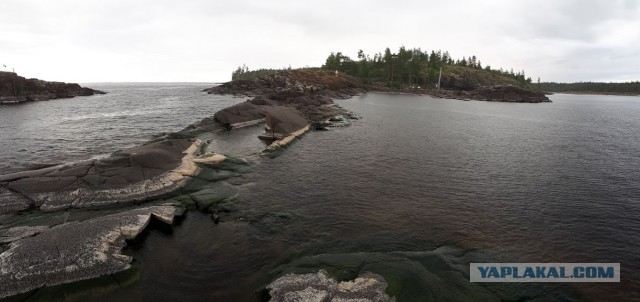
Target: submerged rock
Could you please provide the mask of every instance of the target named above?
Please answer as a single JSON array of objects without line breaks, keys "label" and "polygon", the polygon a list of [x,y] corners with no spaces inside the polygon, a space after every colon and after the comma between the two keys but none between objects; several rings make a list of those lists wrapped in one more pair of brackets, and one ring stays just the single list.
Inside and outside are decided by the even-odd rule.
[{"label": "submerged rock", "polygon": [[0,298],[10,296],[44,286],[50,286],[93,278],[129,269],[132,258],[121,253],[126,244],[125,240],[133,239],[141,233],[153,218],[169,224],[173,223],[174,217],[182,213],[176,207],[167,205],[139,208],[111,215],[95,218],[80,222],[70,222],[45,230],[36,236],[20,239],[12,242],[9,248],[0,255]]},{"label": "submerged rock", "polygon": [[353,280],[349,281],[338,282],[334,279],[330,277],[326,271],[321,270],[317,273],[284,275],[267,286],[271,300],[275,302],[296,301],[316,301],[320,302],[337,301],[351,301],[368,302],[396,301],[385,294],[387,284],[383,277],[372,273],[363,273]]}]

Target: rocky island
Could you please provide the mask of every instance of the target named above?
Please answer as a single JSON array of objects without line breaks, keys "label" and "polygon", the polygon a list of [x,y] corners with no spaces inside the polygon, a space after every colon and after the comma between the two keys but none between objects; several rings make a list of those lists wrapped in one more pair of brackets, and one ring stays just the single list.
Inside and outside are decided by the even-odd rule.
[{"label": "rocky island", "polygon": [[104,92],[84,87],[74,83],[50,82],[37,79],[27,79],[18,75],[13,72],[8,72],[0,71],[0,104],[19,103],[33,101],[40,101],[63,98],[72,98],[78,96],[88,96],[96,94],[106,94]]}]

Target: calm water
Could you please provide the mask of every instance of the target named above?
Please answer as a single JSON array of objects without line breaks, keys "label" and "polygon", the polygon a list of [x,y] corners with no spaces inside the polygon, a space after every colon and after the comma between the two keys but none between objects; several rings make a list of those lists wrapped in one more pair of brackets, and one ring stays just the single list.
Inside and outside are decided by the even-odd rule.
[{"label": "calm water", "polygon": [[0,105],[0,175],[42,165],[57,164],[107,154],[148,141],[158,134],[177,131],[194,122],[232,104],[242,101],[242,99],[223,96],[209,95],[200,91],[214,85],[206,83],[103,83],[86,85],[109,93],[108,94],[12,105]]},{"label": "calm water", "polygon": [[[249,156],[254,168],[243,177],[236,212],[223,215],[218,226],[206,215],[192,211],[171,233],[154,229],[129,249],[141,263],[140,281],[96,298],[103,301],[177,300],[205,300],[240,301],[257,299],[256,291],[283,271],[312,271],[323,268],[345,276],[367,269],[384,275],[403,298],[482,301],[488,293],[522,301],[547,297],[553,300],[627,301],[640,298],[640,145],[640,97],[554,95],[550,104],[515,104],[442,100],[427,97],[372,94],[338,102],[364,117],[349,127],[332,131],[310,133],[275,159]],[[622,271],[620,284],[481,285],[468,283],[468,262],[620,262]],[[184,99],[195,96],[194,107],[181,109],[182,126],[170,119],[162,122],[175,130],[210,113],[188,117],[206,102],[195,88],[193,93],[182,90]],[[157,122],[140,118],[137,126],[154,128]],[[118,143],[113,141],[102,149],[118,149]],[[223,99],[219,102],[232,102],[238,99]]]}]

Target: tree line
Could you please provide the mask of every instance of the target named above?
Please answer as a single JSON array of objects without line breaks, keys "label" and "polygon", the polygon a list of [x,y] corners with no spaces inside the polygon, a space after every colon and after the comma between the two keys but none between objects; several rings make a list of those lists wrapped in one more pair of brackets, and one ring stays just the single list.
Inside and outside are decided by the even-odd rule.
[{"label": "tree line", "polygon": [[607,83],[601,82],[587,82],[567,83],[543,82],[538,84],[538,89],[543,91],[558,92],[586,92],[604,93],[623,94],[633,94],[637,95],[640,94],[640,81],[633,82],[616,83],[612,82]]},{"label": "tree line", "polygon": [[481,62],[475,55],[454,60],[448,51],[424,51],[419,48],[408,49],[403,46],[396,52],[392,52],[387,46],[384,52],[375,53],[372,57],[359,50],[356,61],[340,52],[332,52],[327,58],[322,68],[332,70],[337,70],[360,79],[365,84],[392,87],[431,85],[437,83],[440,69],[446,65],[451,65],[484,70],[505,77],[514,79],[524,85],[531,83],[531,78],[525,76],[525,71],[518,71],[498,69],[493,69],[488,65],[483,67]]},{"label": "tree line", "polygon": [[249,67],[243,64],[243,65],[238,67],[237,69],[232,72],[232,80],[254,80],[257,78],[268,75],[277,73],[277,72],[288,69],[292,67],[280,69],[265,69],[249,70]]}]

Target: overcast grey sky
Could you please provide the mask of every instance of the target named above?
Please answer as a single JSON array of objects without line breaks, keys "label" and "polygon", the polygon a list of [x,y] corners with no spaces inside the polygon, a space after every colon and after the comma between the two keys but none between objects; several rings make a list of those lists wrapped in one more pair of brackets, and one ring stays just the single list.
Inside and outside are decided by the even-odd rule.
[{"label": "overcast grey sky", "polygon": [[535,80],[539,75],[543,81],[614,81],[640,80],[640,0],[522,0],[358,1],[352,0],[292,1],[240,0],[228,1],[194,0],[96,0],[92,1],[50,0],[0,0],[0,65],[7,64],[22,76],[72,82],[133,81],[227,81],[235,67],[246,63],[251,69],[268,68],[320,66],[331,51],[341,51],[355,59],[359,48],[370,54],[383,51],[387,46],[396,52],[398,47],[448,50],[454,58],[475,55],[486,65],[523,70]]}]

